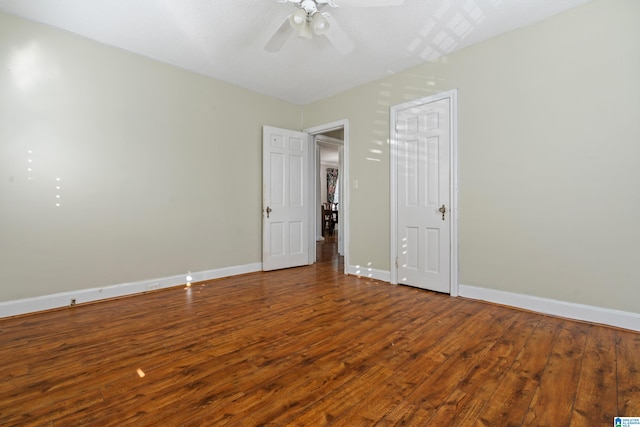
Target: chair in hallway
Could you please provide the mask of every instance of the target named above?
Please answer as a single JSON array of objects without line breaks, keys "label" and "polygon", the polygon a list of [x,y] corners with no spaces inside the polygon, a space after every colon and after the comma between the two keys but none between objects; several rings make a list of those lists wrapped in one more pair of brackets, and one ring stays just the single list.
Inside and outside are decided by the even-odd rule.
[{"label": "chair in hallway", "polygon": [[326,235],[332,236],[334,228],[333,215],[330,204],[324,203],[321,208],[322,212],[322,234],[323,238]]}]

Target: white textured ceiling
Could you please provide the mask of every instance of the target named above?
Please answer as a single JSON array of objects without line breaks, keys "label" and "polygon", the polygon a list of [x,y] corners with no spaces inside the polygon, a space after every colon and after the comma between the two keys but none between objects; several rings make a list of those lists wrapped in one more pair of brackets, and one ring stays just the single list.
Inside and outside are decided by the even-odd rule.
[{"label": "white textured ceiling", "polygon": [[292,37],[279,52],[269,53],[262,48],[293,10],[293,5],[272,0],[0,0],[0,11],[60,28],[106,44],[111,45],[297,104],[306,104],[413,66],[517,28],[531,24],[590,0],[406,0],[402,6],[356,8],[348,7],[321,9],[331,13],[356,45],[349,55],[343,55],[323,36],[317,36],[310,40]]}]

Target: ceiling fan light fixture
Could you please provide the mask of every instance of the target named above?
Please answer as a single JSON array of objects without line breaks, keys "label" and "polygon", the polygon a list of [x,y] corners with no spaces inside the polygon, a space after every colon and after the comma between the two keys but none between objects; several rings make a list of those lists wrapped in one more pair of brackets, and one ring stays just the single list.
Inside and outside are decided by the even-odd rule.
[{"label": "ceiling fan light fixture", "polygon": [[311,21],[311,25],[315,34],[319,35],[323,35],[328,31],[329,27],[329,23],[325,17],[321,13],[317,12],[312,16]]},{"label": "ceiling fan light fixture", "polygon": [[307,14],[304,9],[298,8],[290,17],[289,21],[291,26],[296,30],[300,32],[307,26]]}]

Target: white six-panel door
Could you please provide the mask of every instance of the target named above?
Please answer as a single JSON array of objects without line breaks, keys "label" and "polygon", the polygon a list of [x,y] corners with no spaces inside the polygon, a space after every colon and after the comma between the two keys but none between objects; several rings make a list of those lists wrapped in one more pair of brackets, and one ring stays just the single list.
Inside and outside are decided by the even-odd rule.
[{"label": "white six-panel door", "polygon": [[263,126],[263,271],[306,265],[309,263],[308,226],[309,220],[308,173],[308,134],[296,131]]},{"label": "white six-panel door", "polygon": [[397,111],[395,128],[397,185],[396,217],[397,225],[396,259],[397,282],[404,284],[441,292],[450,293],[451,234],[450,146],[451,142],[450,119],[450,99],[446,98],[420,105],[413,105]]}]

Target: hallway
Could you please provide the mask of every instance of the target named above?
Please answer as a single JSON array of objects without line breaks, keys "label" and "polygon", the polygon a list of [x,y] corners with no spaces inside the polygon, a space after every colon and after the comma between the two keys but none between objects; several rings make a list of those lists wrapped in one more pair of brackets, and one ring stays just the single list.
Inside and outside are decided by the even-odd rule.
[{"label": "hallway", "polygon": [[325,265],[331,265],[333,271],[344,273],[344,256],[340,256],[338,253],[338,232],[336,231],[331,235],[326,235],[324,241],[316,241],[316,262]]}]

